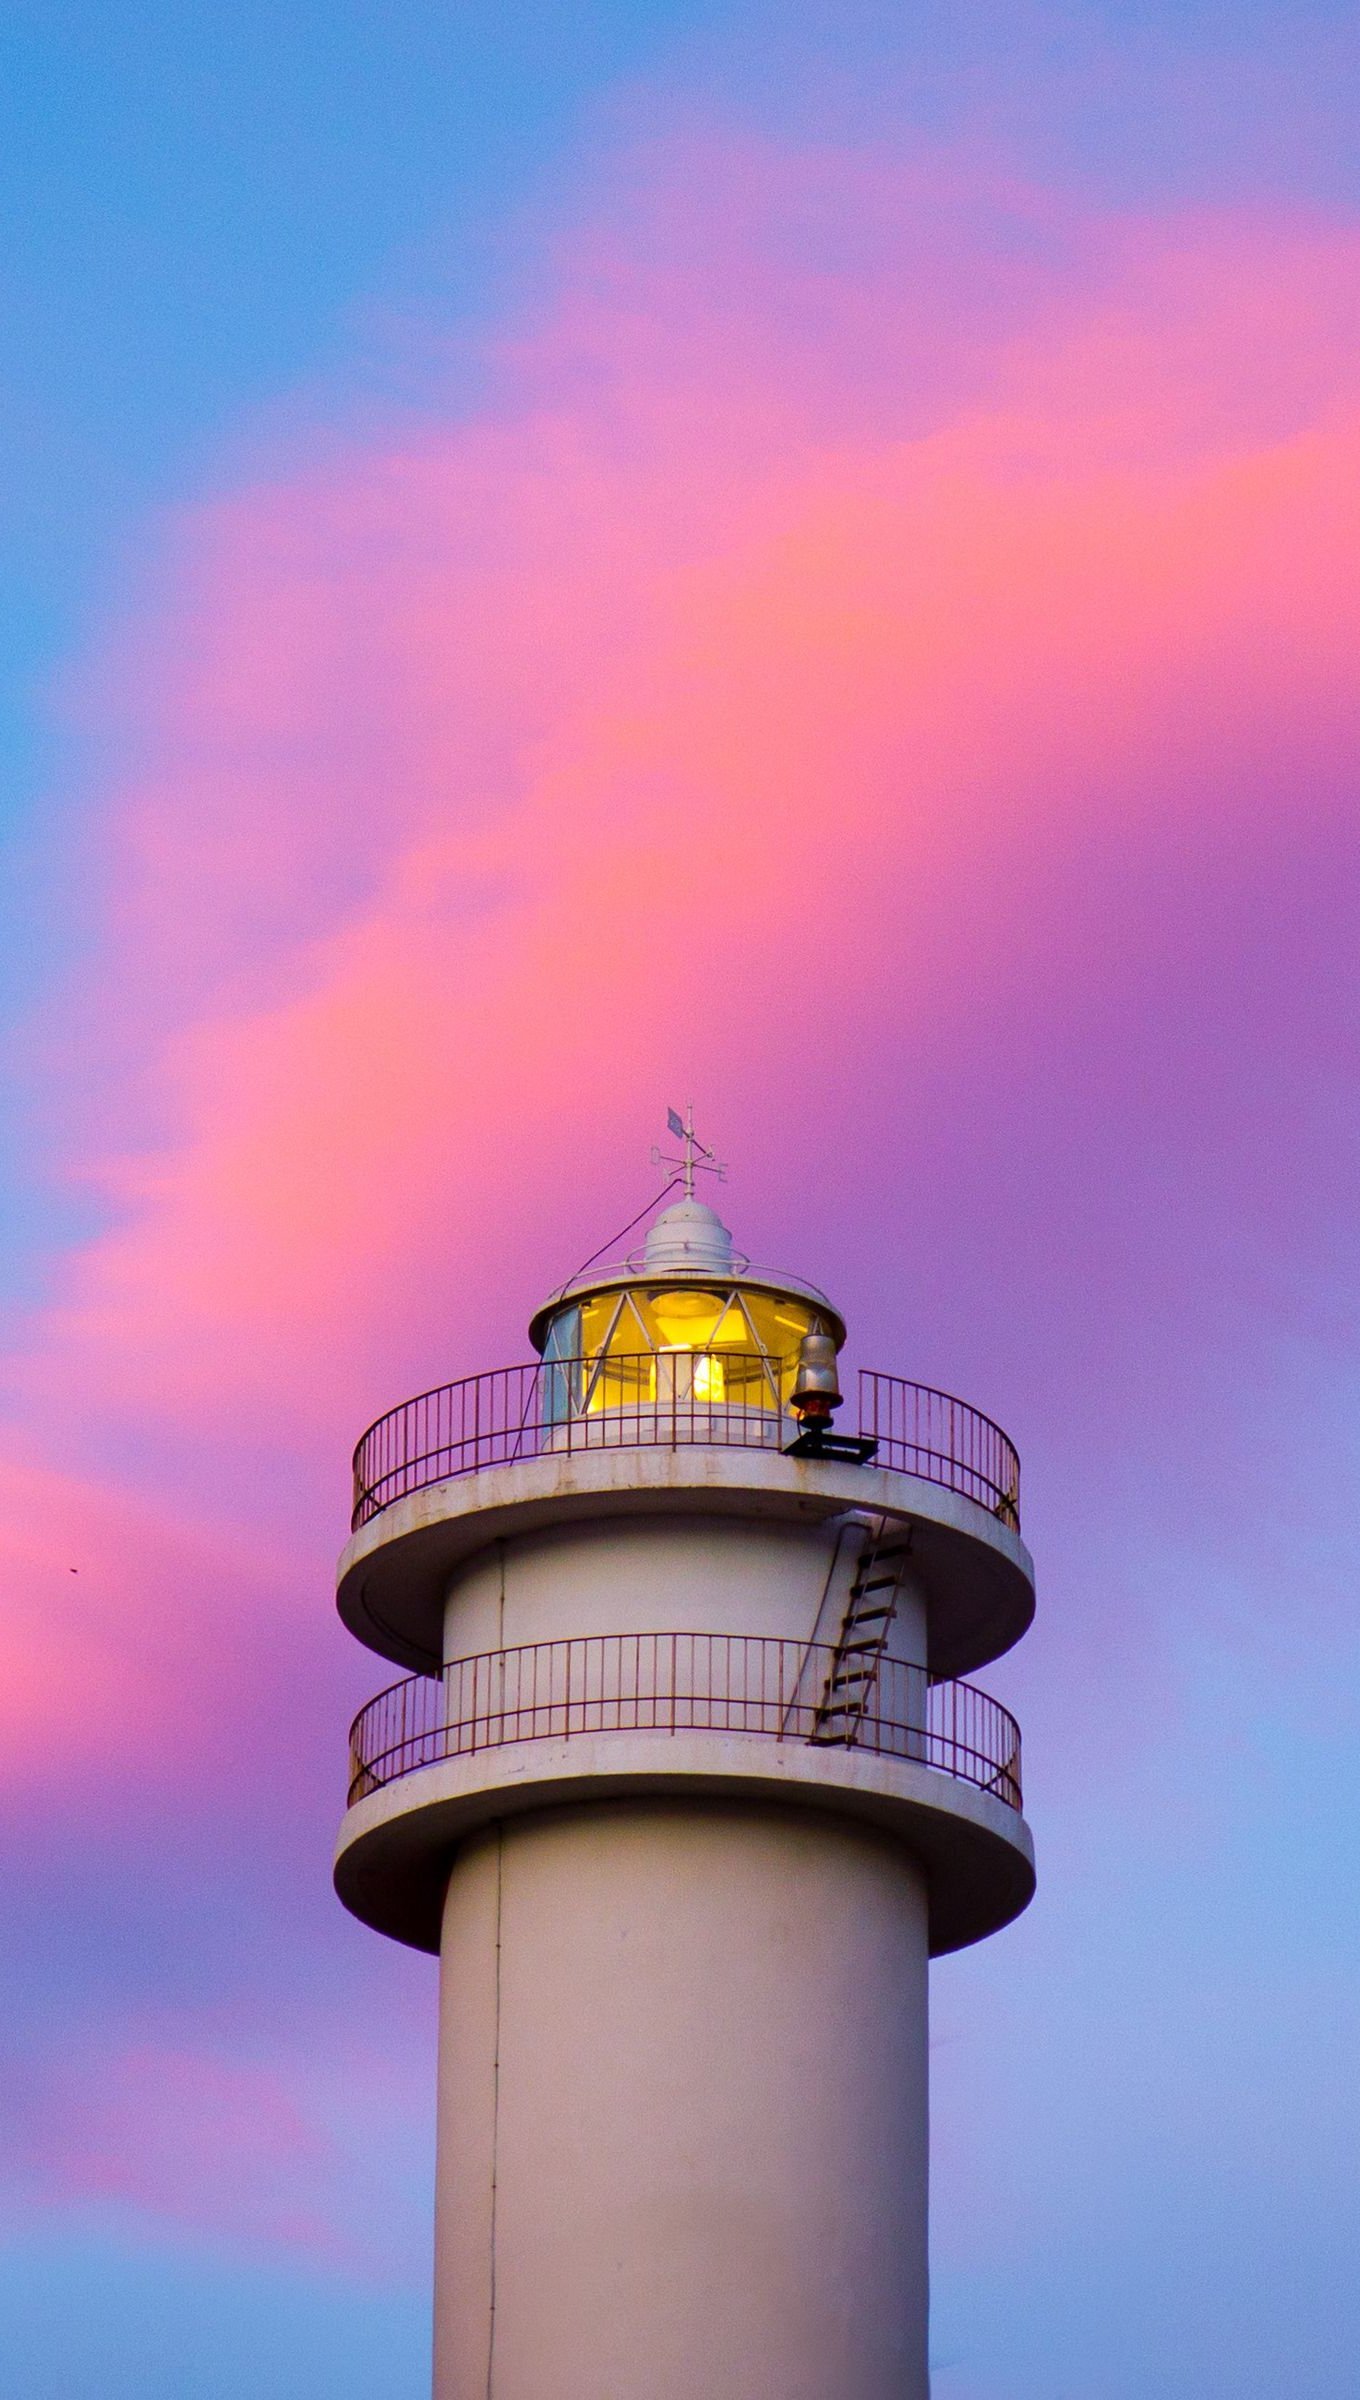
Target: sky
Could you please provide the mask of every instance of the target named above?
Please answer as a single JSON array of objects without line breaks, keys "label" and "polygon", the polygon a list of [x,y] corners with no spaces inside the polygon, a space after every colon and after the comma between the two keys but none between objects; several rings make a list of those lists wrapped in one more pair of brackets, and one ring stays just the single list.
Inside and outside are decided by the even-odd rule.
[{"label": "sky", "polygon": [[408,1392],[525,1354],[530,1310],[648,1198],[667,1106],[693,1098],[741,1248],[825,1286],[850,1321],[850,1358],[964,1393],[1015,1436],[1041,1609],[1026,1643],[979,1678],[1021,1716],[1040,1893],[1020,1923],[933,1973],[933,2361],[937,2400],[1335,2400],[1360,2350],[1355,1578],[1360,556],[1360,31],[1349,6],[762,4],[166,8],[12,6],[1,31],[0,982],[7,1145],[0,1173],[0,1625],[7,2032],[0,2068],[0,2388],[37,2400],[399,2400],[427,2384],[434,1969],[348,1920],[328,1886],[349,1715],[390,1673],[341,1633],[330,1598],[354,1437]]}]

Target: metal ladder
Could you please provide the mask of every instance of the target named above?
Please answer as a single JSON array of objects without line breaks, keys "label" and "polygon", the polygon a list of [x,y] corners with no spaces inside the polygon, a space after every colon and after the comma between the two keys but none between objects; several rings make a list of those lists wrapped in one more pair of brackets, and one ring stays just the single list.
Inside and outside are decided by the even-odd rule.
[{"label": "metal ladder", "polygon": [[812,1742],[854,1744],[877,1679],[911,1544],[911,1528],[881,1516],[861,1555],[849,1593],[846,1608],[809,1738]]}]

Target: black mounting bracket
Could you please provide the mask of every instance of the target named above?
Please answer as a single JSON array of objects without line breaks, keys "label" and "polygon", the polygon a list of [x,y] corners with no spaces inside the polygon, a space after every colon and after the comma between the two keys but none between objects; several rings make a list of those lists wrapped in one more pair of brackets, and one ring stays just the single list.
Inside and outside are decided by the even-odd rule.
[{"label": "black mounting bracket", "polygon": [[812,1424],[805,1427],[790,1444],[785,1445],[784,1455],[797,1458],[830,1460],[864,1464],[871,1462],[877,1454],[878,1442],[876,1437],[841,1433],[817,1424]]}]

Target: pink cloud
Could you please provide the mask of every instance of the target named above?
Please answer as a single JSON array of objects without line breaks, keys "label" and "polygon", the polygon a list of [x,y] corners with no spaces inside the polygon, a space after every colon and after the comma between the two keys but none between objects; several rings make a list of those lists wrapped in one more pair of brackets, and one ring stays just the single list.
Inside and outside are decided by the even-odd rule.
[{"label": "pink cloud", "polygon": [[[716,140],[636,167],[633,215],[576,232],[540,315],[505,330],[487,402],[320,443],[175,522],[158,598],[83,675],[77,702],[126,764],[95,793],[80,885],[94,893],[93,961],[25,1042],[49,1079],[59,1171],[102,1198],[107,1227],[62,1257],[6,1368],[15,1453],[0,1482],[11,1614],[0,1642],[6,1756],[23,1858],[46,1841],[54,1788],[116,1837],[151,1782],[164,1815],[260,1810],[281,1849],[303,1794],[309,1890],[324,1887],[320,1764],[341,1803],[344,1675],[325,1588],[355,1432],[403,1391],[522,1352],[527,1308],[642,1199],[645,1149],[667,1101],[695,1092],[737,1166],[731,1208],[742,1239],[836,1285],[882,1364],[1023,1396],[1053,1460],[1073,1422],[1095,1467],[1072,1553],[1087,1575],[1100,1520],[1165,1482],[1189,1513],[1238,1528],[1249,1466],[1270,1466],[1239,1314],[1254,1255],[1301,1255],[1331,1204],[1321,1134],[1353,1062],[1353,1036],[1290,929],[1301,904],[1341,923],[1355,883],[1353,662],[1360,601],[1360,237],[1344,226],[1226,214],[1096,222],[955,162],[793,155]],[[131,2028],[33,2117],[46,2196],[115,2201],[238,2237],[339,2245],[331,2104],[299,2074]],[[1163,1674],[1145,1559],[1134,1550],[1066,1642],[1069,1678]],[[1287,1173],[1263,1157],[1261,1082],[1292,1114]]]},{"label": "pink cloud", "polygon": [[[145,2039],[45,2071],[12,2108],[17,2134],[10,2142],[29,2198],[49,2207],[158,2222],[185,2234],[267,2253],[292,2252],[367,2277],[401,2270],[402,2211],[388,2187],[412,2102],[377,2059],[258,2060],[224,2055],[222,2049]],[[359,2222],[345,2204],[346,2145],[333,2128],[341,2120],[351,2149],[361,2142],[376,2205]]]},{"label": "pink cloud", "polygon": [[[1359,237],[1344,225],[1229,214],[1077,221],[1042,193],[999,188],[964,160],[807,157],[710,139],[638,168],[633,219],[576,230],[534,321],[509,328],[481,411],[429,408],[221,494],[173,527],[161,596],[85,676],[80,703],[133,764],[95,795],[86,872],[96,891],[93,965],[31,1037],[35,1059],[61,1062],[53,1147],[107,1228],[60,1261],[10,1365],[12,1408],[27,1443],[13,1490],[22,1743],[114,1756],[117,1725],[157,1723],[176,1758],[195,1743],[206,1669],[180,1602],[222,1563],[217,1532],[235,1521],[261,1563],[213,1664],[233,1707],[278,1693],[278,1625],[320,1627],[326,1548],[343,1522],[343,1455],[364,1421],[404,1389],[520,1351],[528,1305],[641,1196],[631,1164],[669,1095],[701,1094],[745,1171],[734,1205],[748,1234],[815,1273],[852,1260],[871,1220],[883,1244],[865,1298],[974,1207],[980,1251],[1003,1242],[1041,1278],[1081,1155],[1030,1216],[986,1144],[1020,1057],[1048,1056],[1084,1140],[1083,1095],[1153,1127],[1160,1107],[1191,1152],[1206,1113],[1230,1105],[1177,1041],[1188,988],[1232,973],[1225,893],[1267,905],[1281,846],[1312,846],[1352,872],[1338,800],[1360,751],[1351,688],[1360,571]],[[1106,1225],[1043,1307],[1116,1327],[1124,1292]],[[1286,961],[1245,1004],[1288,1056],[1318,1055]],[[1167,1036],[1154,1095],[1111,994],[1156,954],[1137,1022]],[[96,1602],[52,1597],[76,1549],[117,1558]],[[1003,1279],[989,1257],[957,1302],[959,1319],[983,1318]]]}]

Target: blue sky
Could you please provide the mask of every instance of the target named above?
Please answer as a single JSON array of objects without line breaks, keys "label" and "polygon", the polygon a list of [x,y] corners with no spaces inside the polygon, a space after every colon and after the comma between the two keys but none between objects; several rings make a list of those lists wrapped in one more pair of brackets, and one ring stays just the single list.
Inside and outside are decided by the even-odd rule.
[{"label": "blue sky", "polygon": [[[877,1363],[962,1386],[1021,1440],[1044,1610],[1033,1642],[989,1679],[1021,1711],[1043,1880],[1032,1916],[936,1976],[938,2400],[1334,2400],[1357,2349],[1354,1494],[1355,1037],[1348,927],[1357,884],[1346,488],[1335,525],[1301,483],[1299,556],[1250,514],[1286,442],[1254,416],[1278,372],[1290,439],[1324,445],[1347,406],[1360,28],[1353,5],[11,6],[0,29],[0,997],[12,1138],[0,1168],[0,1310],[12,1327],[2,1471],[17,1527],[18,1648],[127,1694],[98,1799],[18,1809],[7,1867],[23,2002],[0,2098],[12,2120],[13,2185],[0,2193],[0,2388],[26,2400],[331,2400],[420,2392],[427,2370],[430,1972],[345,1920],[325,1886],[345,1709],[381,1681],[328,1615],[347,1443],[381,1397],[506,1356],[545,1287],[639,1201],[655,1110],[693,1073],[713,1097],[735,1213],[897,1348]],[[966,447],[1016,356],[1039,358],[1019,390],[1062,426],[1063,379],[1134,326],[1139,403],[1174,423],[1105,650],[1038,645],[1039,699],[1055,717],[1091,683],[1117,732],[1074,738],[1074,766],[1026,713],[1027,582],[987,621],[968,717],[1005,689],[1020,731],[1001,724],[997,807],[968,813],[993,768],[967,749],[882,872],[843,890],[839,858],[816,895],[845,940],[820,1047],[784,995],[793,911],[715,913],[715,977],[753,961],[745,1014],[680,1042],[601,1001],[622,1062],[592,1073],[589,1154],[564,1195],[540,927],[517,914],[513,859],[479,867],[439,922],[432,990],[506,902],[500,1007],[516,1027],[505,1084],[468,1095],[439,1045],[390,1137],[400,1207],[358,1188],[344,1082],[301,1166],[285,1148],[294,1121],[313,1131],[284,995],[323,993],[360,904],[300,895],[352,839],[374,890],[433,876],[456,811],[395,781],[390,823],[345,780],[353,748],[404,755],[409,690],[397,662],[370,690],[360,575],[374,495],[414,459],[430,467],[374,538],[377,587],[454,649],[422,579],[472,590],[439,511],[502,440],[492,524],[512,574],[570,579],[571,547],[540,557],[515,514],[521,427],[563,412],[562,472],[648,450],[646,522],[678,606],[710,555],[675,531],[693,487],[722,516],[761,484],[735,441],[636,399],[698,356],[702,379],[732,326],[733,295],[810,387],[823,365],[810,327],[829,286],[845,289],[832,400],[856,426],[857,377],[904,456],[919,427]],[[1159,545],[1211,427],[1233,495],[1204,630],[1177,614],[1198,589],[1193,543]],[[183,941],[207,944],[230,906],[239,820],[265,845],[257,884],[296,924],[263,962],[224,935],[224,1001]],[[295,1325],[267,1225],[250,1215],[256,1182],[284,1219],[314,1172],[354,1247],[301,1280]],[[261,624],[310,624],[298,595],[322,594],[319,669],[290,653],[260,737],[233,677]],[[920,250],[927,297],[857,198],[958,185]],[[726,251],[708,180],[729,146],[778,234]],[[506,775],[531,777],[557,701],[507,714]],[[921,408],[876,384],[899,316],[914,327]],[[655,694],[611,632],[603,694],[620,721]],[[156,2092],[203,2096],[187,2158],[160,2151]],[[427,697],[453,782],[475,685]],[[615,317],[584,369],[552,312],[589,315],[607,280]],[[561,809],[606,871],[612,823],[589,789]],[[790,1124],[810,1097],[826,1154],[788,1175]],[[898,1078],[868,1132],[847,1058]],[[162,861],[169,898],[140,915],[128,865]],[[100,1552],[108,1592],[43,1577]],[[119,2181],[119,2127],[156,2137]],[[350,2256],[336,2234],[374,2214],[382,2236]],[[1166,661],[1138,610],[1180,628]]]},{"label": "blue sky", "polygon": [[[1050,8],[842,5],[562,5],[311,7],[34,7],[20,3],[0,27],[0,214],[7,229],[0,377],[7,438],[0,475],[3,809],[11,825],[61,780],[61,716],[51,686],[81,638],[135,586],[155,551],[157,513],[213,488],[238,452],[267,440],[271,416],[318,383],[351,411],[368,391],[388,402],[412,373],[411,322],[448,345],[532,274],[537,241],[619,131],[681,106],[800,137],[915,128],[932,135],[979,127],[1009,147],[1020,167],[1137,199],[1352,198],[1360,173],[1351,136],[1359,62],[1354,10],[1342,4]],[[33,948],[10,919],[9,977]]]},{"label": "blue sky", "polygon": [[[620,151],[686,116],[806,141],[978,138],[1042,181],[1131,203],[1349,205],[1360,181],[1352,130],[1360,97],[1360,36],[1344,0],[1204,6],[892,6],[891,0],[575,5],[549,0],[429,8],[400,1],[379,7],[11,7],[0,27],[0,219],[6,230],[0,345],[0,546],[0,857],[0,1001],[19,1013],[79,951],[82,796],[130,735],[81,702],[83,665],[156,580],[179,513],[333,427],[477,390],[485,328],[551,271],[553,237]],[[32,1153],[0,1167],[0,1297],[35,1290],[31,1238],[52,1223],[74,1232],[90,1220],[79,1199],[56,1193]],[[16,1140],[24,1144],[30,1096],[11,1084]]]}]

